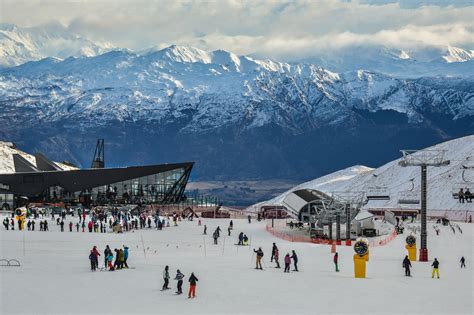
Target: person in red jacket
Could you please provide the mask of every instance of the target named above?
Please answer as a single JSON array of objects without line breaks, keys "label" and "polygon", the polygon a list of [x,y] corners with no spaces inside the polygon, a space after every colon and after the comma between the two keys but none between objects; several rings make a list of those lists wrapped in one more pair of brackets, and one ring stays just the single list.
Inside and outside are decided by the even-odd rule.
[{"label": "person in red jacket", "polygon": [[89,232],[92,232],[93,225],[92,221],[89,221],[88,226]]},{"label": "person in red jacket", "polygon": [[338,272],[339,272],[338,265],[338,253],[336,252],[334,256],[333,261],[335,265],[335,271]]},{"label": "person in red jacket", "polygon": [[92,250],[92,253],[97,257],[96,264],[96,268],[98,268],[98,258],[100,255],[100,254],[96,246],[94,246]]},{"label": "person in red jacket", "polygon": [[288,272],[288,273],[290,272],[290,268],[291,260],[289,253],[287,253],[284,259],[285,267],[284,271],[285,273]]}]

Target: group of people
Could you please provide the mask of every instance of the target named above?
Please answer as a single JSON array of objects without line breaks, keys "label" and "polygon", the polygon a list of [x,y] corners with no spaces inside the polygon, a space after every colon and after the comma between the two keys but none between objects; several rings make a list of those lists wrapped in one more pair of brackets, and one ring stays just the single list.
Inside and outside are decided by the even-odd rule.
[{"label": "group of people", "polygon": [[[4,228],[7,230],[15,230],[15,219],[11,218],[5,217],[3,221]],[[48,226],[48,222],[45,218],[45,220],[40,220],[40,224],[39,222],[40,227],[39,231],[47,231],[49,230]],[[27,230],[30,231],[35,231],[36,221],[34,220],[29,220],[26,224]],[[22,225],[20,220],[17,220],[18,225],[18,229],[20,230],[22,229]]]},{"label": "group of people", "polygon": [[[196,288],[198,279],[194,274],[192,272],[188,280],[189,283],[188,298],[195,298],[196,296]],[[176,294],[183,294],[182,290],[183,280],[185,276],[178,268],[174,280],[178,281],[177,282],[177,289]],[[163,277],[164,283],[162,289],[162,291],[170,289],[169,284],[170,275],[169,272],[169,266],[167,265],[164,270],[163,273]]]},{"label": "group of people", "polygon": [[[405,270],[405,276],[410,277],[411,277],[411,269],[412,267],[411,262],[408,257],[406,255],[402,263],[402,266]],[[439,269],[440,264],[437,258],[434,258],[434,260],[431,266],[432,268],[432,278],[436,277],[435,276],[435,274],[439,280],[440,276]],[[465,262],[465,258],[463,255],[460,260],[460,268],[466,268]]]},{"label": "group of people", "polygon": [[[294,267],[293,271],[298,272],[298,257],[295,251],[296,250],[292,250],[292,254],[287,253],[284,258],[285,267],[284,270],[285,274],[290,272],[291,261],[293,261]],[[273,243],[272,248],[270,262],[275,261],[275,268],[280,268],[279,257],[279,250],[275,243]],[[254,253],[256,254],[256,265],[255,269],[263,270],[262,264],[262,260],[264,253],[261,247],[257,248],[259,249],[254,249]]]},{"label": "group of people", "polygon": [[466,188],[465,190],[462,188],[461,187],[458,193],[458,199],[460,203],[464,203],[466,202],[471,203],[473,198],[473,194],[470,192],[469,188]]},{"label": "group of people", "polygon": [[[129,252],[129,248],[123,244],[123,249],[114,249],[115,253],[115,262],[114,259],[114,255],[108,244],[104,251],[104,270],[105,270],[114,271],[120,269],[126,268],[128,269],[129,267],[127,263]],[[96,271],[98,268],[99,256],[101,256],[96,246],[90,251],[89,258],[91,266],[91,271]],[[112,260],[114,262],[112,265]]]}]

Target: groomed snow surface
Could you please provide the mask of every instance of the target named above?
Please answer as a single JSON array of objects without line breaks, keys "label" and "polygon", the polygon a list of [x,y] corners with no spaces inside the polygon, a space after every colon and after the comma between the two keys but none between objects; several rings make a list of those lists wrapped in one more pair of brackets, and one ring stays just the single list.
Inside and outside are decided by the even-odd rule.
[{"label": "groomed snow surface", "polygon": [[[50,232],[5,231],[2,225],[0,258],[19,259],[22,267],[0,267],[0,314],[23,313],[65,314],[70,313],[97,314],[111,313],[132,314],[143,313],[152,314],[227,314],[231,313],[262,314],[375,313],[473,314],[473,224],[460,224],[463,232],[454,234],[449,227],[441,226],[440,236],[436,236],[431,222],[428,227],[430,259],[439,258],[441,279],[431,279],[431,263],[413,262],[412,278],[403,277],[402,260],[406,254],[404,236],[399,236],[387,246],[371,248],[366,279],[353,279],[352,247],[338,247],[341,272],[335,273],[329,246],[304,243],[291,243],[275,238],[265,230],[265,222],[247,224],[247,220],[234,220],[233,237],[227,237],[228,219],[203,221],[208,227],[208,236],[202,236],[203,228],[196,222],[181,222],[179,226],[166,228],[162,231],[142,230],[120,234],[79,233],[59,232],[59,226],[48,219]],[[112,250],[125,244],[131,247],[128,264],[136,269],[121,270],[113,272],[91,272],[88,255],[94,244],[103,252],[107,243]],[[283,269],[275,269],[270,261],[271,246],[274,241],[280,247],[280,263],[286,253],[294,249],[298,254],[300,272],[283,273]],[[175,295],[176,281],[171,281],[172,290],[159,292],[163,283],[162,274],[165,265],[169,265],[172,278],[178,268],[185,274],[184,295]],[[188,278],[193,271],[199,279],[196,299],[187,299]],[[264,251],[264,271],[255,270],[253,249],[261,246]],[[241,230],[250,237],[251,247],[235,246],[237,235]],[[211,233],[219,225],[222,231],[218,246],[212,244]],[[462,255],[466,256],[467,268],[460,270],[459,260]],[[99,265],[104,263],[101,255]]]}]

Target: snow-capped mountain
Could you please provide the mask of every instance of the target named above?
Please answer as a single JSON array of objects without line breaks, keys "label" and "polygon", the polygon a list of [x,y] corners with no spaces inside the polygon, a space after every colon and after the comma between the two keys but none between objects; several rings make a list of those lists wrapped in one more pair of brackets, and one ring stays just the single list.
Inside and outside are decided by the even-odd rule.
[{"label": "snow-capped mountain", "polygon": [[[108,155],[117,165],[129,161],[144,163],[160,161],[197,160],[198,175],[212,177],[303,178],[352,164],[356,155],[362,161],[376,165],[393,157],[401,146],[424,146],[454,137],[473,133],[474,97],[472,79],[440,78],[400,79],[370,71],[336,73],[312,64],[302,63],[285,63],[240,56],[221,50],[209,52],[189,47],[171,46],[161,50],[153,49],[138,53],[125,50],[112,51],[95,57],[73,57],[62,60],[51,58],[0,71],[1,137],[17,142],[27,149],[40,149],[53,158],[70,160],[74,163],[87,163],[90,157],[85,154],[98,137],[106,137],[114,153]],[[386,146],[384,151],[375,150],[380,145]],[[63,152],[52,150],[56,144]]]},{"label": "snow-capped mountain", "polygon": [[8,67],[20,65],[26,62],[38,60],[49,57],[61,58],[66,58],[72,56],[96,56],[112,49],[113,45],[106,42],[93,42],[87,39],[72,33],[65,27],[58,23],[52,23],[47,25],[27,28],[21,27],[11,24],[0,24],[0,67]]},{"label": "snow-capped mountain", "polygon": [[[282,205],[283,201],[291,192],[302,189],[314,189],[330,194],[344,192],[364,192],[368,195],[374,194],[374,188],[377,187],[379,193],[383,188],[383,194],[388,195],[390,200],[371,200],[363,207],[372,209],[387,208],[419,208],[421,205],[404,205],[399,202],[405,198],[419,200],[420,182],[420,167],[402,167],[398,164],[401,158],[385,164],[375,169],[362,166],[353,166],[301,184],[270,200],[253,205],[248,209],[255,210],[266,205]],[[448,166],[438,167],[428,167],[428,205],[431,210],[473,210],[473,203],[461,203],[451,195],[461,188],[474,190],[474,169],[465,169],[465,167],[474,167],[474,136],[468,136],[449,141],[427,148],[429,150],[445,150],[444,158],[451,161]]]},{"label": "snow-capped mountain", "polygon": [[338,72],[355,71],[363,69],[403,78],[415,78],[423,76],[441,76],[470,77],[474,71],[474,52],[473,50],[450,46],[438,47],[428,47],[408,49],[403,49],[389,48],[384,46],[370,45],[353,46],[342,49],[316,53],[315,56],[304,60],[304,61],[320,65],[332,71]]}]

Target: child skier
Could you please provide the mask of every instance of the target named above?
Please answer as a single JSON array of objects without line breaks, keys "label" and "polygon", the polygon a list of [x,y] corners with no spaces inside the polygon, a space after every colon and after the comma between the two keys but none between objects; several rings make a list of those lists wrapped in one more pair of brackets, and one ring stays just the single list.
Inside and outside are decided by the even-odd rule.
[{"label": "child skier", "polygon": [[177,286],[177,290],[176,294],[182,294],[182,285],[184,276],[185,275],[181,273],[179,269],[178,268],[177,273],[174,279],[178,281]]},{"label": "child skier", "polygon": [[291,260],[289,253],[287,253],[284,259],[285,267],[284,271],[285,273],[289,273],[290,272],[290,268]]},{"label": "child skier", "polygon": [[440,278],[439,273],[439,262],[436,257],[434,260],[434,261],[431,266],[433,267],[432,273],[432,277],[433,279],[435,274],[436,274],[438,279]]},{"label": "child skier", "polygon": [[195,298],[196,283],[198,280],[198,278],[192,273],[189,279],[190,286],[189,289],[188,294],[188,298]]},{"label": "child skier", "polygon": [[335,271],[338,272],[339,272],[338,265],[338,253],[336,252],[334,256],[333,260],[335,267]]},{"label": "child skier", "polygon": [[261,262],[261,258],[262,259],[264,255],[263,251],[260,246],[258,250],[253,249],[256,254],[256,268],[254,269],[258,269],[263,270]]},{"label": "child skier", "polygon": [[170,279],[169,272],[169,266],[167,265],[164,270],[163,273],[163,275],[164,283],[162,287],[162,291],[164,290],[171,289],[168,287],[169,281],[169,277]]},{"label": "child skier", "polygon": [[411,267],[411,263],[408,257],[409,256],[405,256],[405,257],[402,264],[403,268],[405,268],[405,276],[411,277],[410,269]]}]

